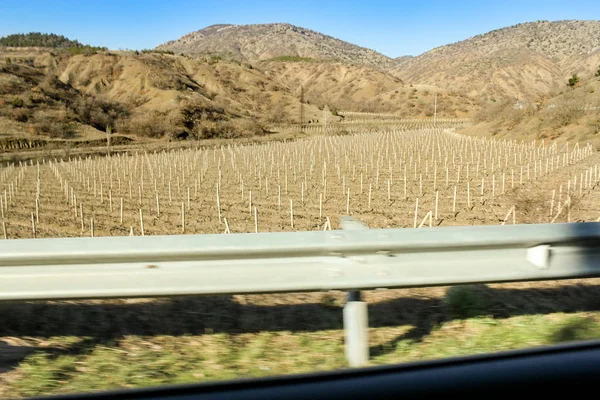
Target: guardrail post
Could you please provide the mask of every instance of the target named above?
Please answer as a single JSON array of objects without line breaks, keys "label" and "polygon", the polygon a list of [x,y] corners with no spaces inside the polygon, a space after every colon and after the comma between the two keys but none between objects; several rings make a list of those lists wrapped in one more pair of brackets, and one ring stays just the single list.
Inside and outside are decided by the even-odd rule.
[{"label": "guardrail post", "polygon": [[[347,301],[344,307],[343,314],[346,359],[351,367],[358,367],[366,365],[369,359],[368,330],[368,307],[366,302],[362,301],[360,291],[349,291],[347,294]],[[367,229],[369,228],[360,222],[350,217],[342,217],[341,224],[342,229],[346,230]]]}]

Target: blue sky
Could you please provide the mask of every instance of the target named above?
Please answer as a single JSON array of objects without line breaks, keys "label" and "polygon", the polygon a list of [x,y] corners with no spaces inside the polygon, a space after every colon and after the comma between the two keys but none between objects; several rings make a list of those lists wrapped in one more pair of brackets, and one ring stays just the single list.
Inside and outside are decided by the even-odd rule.
[{"label": "blue sky", "polygon": [[600,0],[554,0],[450,1],[432,0],[392,1],[372,0],[368,1],[262,0],[235,1],[231,0],[132,0],[0,0],[0,37],[12,33],[35,31],[58,33],[87,44],[106,46],[112,49],[136,49],[151,48],[163,42],[178,38],[186,33],[219,23],[247,24],[252,23],[285,22],[322,32],[346,41],[374,49],[388,56],[417,55],[432,48],[468,38],[477,34],[517,23],[537,20],[600,19]]}]

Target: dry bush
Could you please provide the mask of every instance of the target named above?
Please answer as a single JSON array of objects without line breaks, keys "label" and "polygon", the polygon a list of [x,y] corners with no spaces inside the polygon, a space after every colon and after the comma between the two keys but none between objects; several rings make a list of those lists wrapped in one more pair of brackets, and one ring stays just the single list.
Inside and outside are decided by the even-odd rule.
[{"label": "dry bush", "polygon": [[545,109],[542,114],[542,118],[547,121],[551,128],[561,128],[572,124],[584,116],[585,112],[584,108],[585,102],[583,99],[573,98],[568,98],[557,104],[554,108]]},{"label": "dry bush", "polygon": [[[13,108],[13,109],[7,112],[6,114],[9,118],[18,122],[28,122],[32,117],[32,111],[26,108]],[[4,114],[6,113],[1,113]]]},{"label": "dry bush", "polygon": [[54,75],[48,75],[39,83],[38,87],[45,97],[44,102],[48,105],[62,104],[70,111],[69,115],[73,120],[93,127],[104,132],[110,126],[112,127],[116,125],[117,120],[126,118],[129,114],[129,110],[125,105],[97,96],[92,96],[86,95],[78,91],[69,85],[62,82]]},{"label": "dry bush", "polygon": [[0,76],[0,95],[19,94],[25,92],[28,88],[26,82],[21,78],[12,75],[2,74]]},{"label": "dry bush", "polygon": [[125,106],[115,102],[111,102],[97,97],[82,96],[68,104],[75,115],[76,120],[84,124],[89,125],[104,132],[108,126],[114,127],[117,121],[128,116],[129,112]]},{"label": "dry bush", "polygon": [[166,136],[176,135],[182,129],[178,127],[177,121],[171,114],[155,111],[153,112],[140,113],[126,120],[119,120],[116,125],[116,130],[121,133],[135,134],[141,136],[153,138],[162,138]]},{"label": "dry bush", "polygon": [[55,116],[49,115],[35,117],[35,122],[33,125],[34,132],[39,135],[44,135],[52,138],[67,139],[73,139],[76,135],[75,125],[70,121],[63,119],[56,118]]},{"label": "dry bush", "polygon": [[195,126],[201,121],[215,121],[228,119],[224,108],[208,102],[205,100],[198,98],[188,98],[181,101],[180,117],[183,126],[189,130],[194,130]]},{"label": "dry bush", "polygon": [[476,114],[474,118],[476,122],[489,122],[512,113],[513,109],[514,101],[507,100],[492,102],[488,102],[480,105],[480,109]]},{"label": "dry bush", "polygon": [[277,102],[264,117],[265,122],[270,123],[276,123],[274,124],[288,122],[288,118],[286,114],[284,106],[281,102]]},{"label": "dry bush", "polygon": [[250,119],[233,119],[235,120],[223,121],[203,121],[197,125],[194,131],[194,136],[199,139],[221,138],[228,139],[244,137],[260,136],[267,133],[266,129],[258,122]]}]

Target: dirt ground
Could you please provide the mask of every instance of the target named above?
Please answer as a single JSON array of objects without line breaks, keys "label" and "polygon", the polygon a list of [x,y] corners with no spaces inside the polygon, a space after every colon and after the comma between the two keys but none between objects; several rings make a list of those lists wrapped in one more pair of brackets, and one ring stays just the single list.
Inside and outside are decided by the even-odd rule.
[{"label": "dirt ground", "polygon": [[[571,200],[554,222],[596,221],[600,216],[598,206],[600,154],[584,146],[558,147],[468,138],[446,131],[384,131],[378,134],[312,138],[296,142],[222,147],[218,149],[183,149],[167,152],[140,152],[102,157],[73,158],[69,161],[18,164],[1,170],[0,175],[4,225],[8,239],[33,237],[32,214],[34,215],[36,237],[65,237],[90,236],[92,219],[95,236],[141,235],[141,211],[145,235],[222,233],[226,231],[225,218],[231,233],[282,231],[323,229],[328,217],[335,230],[340,216],[350,214],[373,228],[408,228],[414,226],[417,197],[417,226],[432,212],[432,226],[501,224],[514,205],[516,223],[549,223],[567,199],[567,190]],[[182,227],[182,204],[186,228]],[[511,214],[506,223],[514,222]],[[423,226],[430,226],[428,217]],[[436,192],[438,209],[436,218]]]}]

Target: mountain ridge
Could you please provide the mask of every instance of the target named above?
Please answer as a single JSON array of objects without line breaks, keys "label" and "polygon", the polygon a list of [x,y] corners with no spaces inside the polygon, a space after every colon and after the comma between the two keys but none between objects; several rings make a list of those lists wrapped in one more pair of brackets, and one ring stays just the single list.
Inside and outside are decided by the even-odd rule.
[{"label": "mountain ridge", "polygon": [[250,24],[244,25],[222,24],[212,25],[197,31],[191,32],[177,39],[156,46],[155,50],[170,51],[191,55],[213,55],[228,56],[234,59],[252,63],[284,56],[292,56],[319,59],[332,59],[357,64],[366,65],[376,69],[385,69],[394,63],[393,59],[374,50],[359,46],[313,30],[286,23],[270,23],[266,24]]},{"label": "mountain ridge", "polygon": [[559,90],[569,76],[575,73],[585,76],[590,76],[600,63],[600,20],[563,20],[561,21],[539,21],[522,23],[482,33],[461,41],[437,47],[418,56],[411,58],[388,71],[408,82],[415,82],[436,85],[476,97],[482,96],[489,100],[495,97],[526,97],[531,99]]}]

